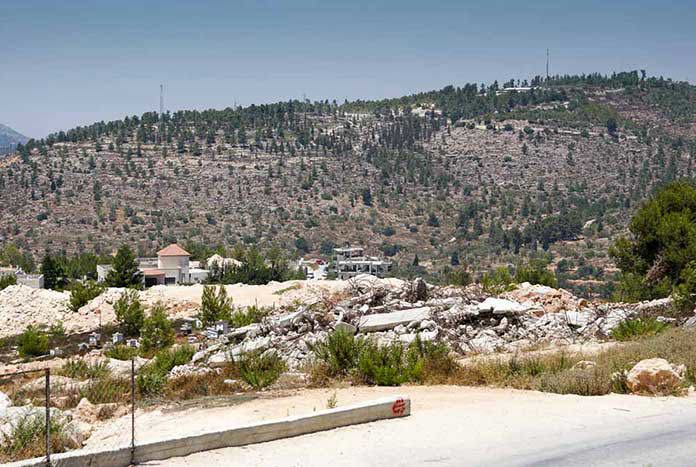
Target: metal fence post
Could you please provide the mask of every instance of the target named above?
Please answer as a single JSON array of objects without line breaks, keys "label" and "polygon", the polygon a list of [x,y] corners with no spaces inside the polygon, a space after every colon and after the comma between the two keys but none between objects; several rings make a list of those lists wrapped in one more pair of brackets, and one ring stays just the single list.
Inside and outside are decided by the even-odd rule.
[{"label": "metal fence post", "polygon": [[131,464],[134,464],[135,458],[135,361],[133,357],[131,360]]},{"label": "metal fence post", "polygon": [[49,467],[51,464],[50,456],[51,452],[50,413],[50,368],[46,368],[45,371],[45,424],[46,422],[45,431],[45,435],[46,463]]}]

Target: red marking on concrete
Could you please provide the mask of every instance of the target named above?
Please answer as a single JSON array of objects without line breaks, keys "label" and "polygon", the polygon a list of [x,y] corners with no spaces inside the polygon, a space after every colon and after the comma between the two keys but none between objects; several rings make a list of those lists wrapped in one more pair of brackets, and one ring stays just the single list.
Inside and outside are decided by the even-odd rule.
[{"label": "red marking on concrete", "polygon": [[403,399],[400,398],[396,400],[392,406],[392,411],[395,416],[402,416],[405,412],[406,405]]}]

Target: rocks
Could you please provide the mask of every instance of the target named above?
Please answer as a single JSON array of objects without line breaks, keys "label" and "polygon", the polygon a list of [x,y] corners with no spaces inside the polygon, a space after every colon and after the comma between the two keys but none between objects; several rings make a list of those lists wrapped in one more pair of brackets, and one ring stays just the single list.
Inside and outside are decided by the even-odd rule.
[{"label": "rocks", "polygon": [[587,360],[581,360],[576,363],[573,367],[573,369],[581,370],[585,370],[594,369],[596,366],[596,362]]},{"label": "rocks", "polygon": [[[77,381],[68,377],[57,375],[51,375],[50,382],[51,395],[55,396],[68,395],[78,393],[90,382],[86,381]],[[45,391],[45,378],[41,377],[33,380],[23,386],[23,390],[30,393]]]},{"label": "rocks", "polygon": [[640,361],[629,371],[626,377],[626,382],[631,392],[638,393],[656,395],[667,395],[682,391],[681,385],[684,375],[686,369],[684,365],[676,365],[670,364],[667,360],[659,358],[653,358]]},{"label": "rocks", "polygon": [[12,402],[10,398],[4,393],[0,391],[0,411],[12,406]]},{"label": "rocks", "polygon": [[401,324],[407,324],[415,321],[419,322],[429,317],[430,313],[430,307],[423,307],[406,310],[402,310],[388,313],[368,315],[361,318],[358,325],[358,329],[362,332],[371,332],[392,329]]},{"label": "rocks", "polygon": [[[107,367],[115,377],[130,377],[132,369],[130,360],[121,360],[109,358],[107,361]],[[146,364],[150,360],[140,357],[135,357],[134,362],[135,370],[136,372]]]},{"label": "rocks", "polygon": [[182,364],[184,365],[179,365],[172,368],[169,373],[169,377],[173,379],[181,377],[198,376],[205,375],[214,371],[209,368],[204,367],[196,366],[192,364]]},{"label": "rocks", "polygon": [[519,303],[504,299],[489,297],[477,306],[479,313],[490,312],[497,314],[510,314],[512,315],[526,313],[530,308]]},{"label": "rocks", "polygon": [[337,322],[334,327],[335,330],[339,331],[339,330],[347,333],[353,335],[355,335],[357,331],[357,327],[349,323],[343,322]]}]

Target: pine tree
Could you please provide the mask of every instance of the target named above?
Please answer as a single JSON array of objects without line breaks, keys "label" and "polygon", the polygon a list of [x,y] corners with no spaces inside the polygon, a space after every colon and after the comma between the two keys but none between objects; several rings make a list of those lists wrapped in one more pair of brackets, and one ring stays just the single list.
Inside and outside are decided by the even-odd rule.
[{"label": "pine tree", "polygon": [[59,262],[49,254],[47,254],[42,261],[41,269],[41,273],[44,277],[44,287],[48,289],[60,289],[65,285],[65,281],[63,268]]},{"label": "pine tree", "polygon": [[127,245],[123,245],[119,249],[114,259],[111,271],[107,274],[106,282],[111,287],[117,287],[140,288],[142,284],[142,273],[138,268],[138,264],[132,251]]}]

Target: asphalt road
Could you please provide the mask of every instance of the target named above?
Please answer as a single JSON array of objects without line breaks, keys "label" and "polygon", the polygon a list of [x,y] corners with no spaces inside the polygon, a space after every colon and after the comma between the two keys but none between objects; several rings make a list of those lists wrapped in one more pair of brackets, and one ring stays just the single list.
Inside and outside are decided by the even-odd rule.
[{"label": "asphalt road", "polygon": [[412,417],[354,426],[293,438],[243,447],[221,449],[148,464],[169,467],[192,466],[364,466],[387,467],[419,465],[428,466],[624,466],[696,466],[696,398],[654,398],[615,395],[600,397],[559,396],[522,391],[480,390],[441,387],[437,388],[414,388],[405,391],[413,400]]}]

